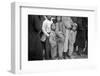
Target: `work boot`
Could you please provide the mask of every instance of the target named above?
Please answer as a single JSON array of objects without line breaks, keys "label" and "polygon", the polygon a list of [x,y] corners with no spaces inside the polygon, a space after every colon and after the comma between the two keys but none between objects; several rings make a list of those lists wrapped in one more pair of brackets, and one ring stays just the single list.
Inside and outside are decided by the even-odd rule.
[{"label": "work boot", "polygon": [[66,59],[66,52],[63,52],[63,58]]},{"label": "work boot", "polygon": [[71,59],[71,57],[67,52],[66,54],[69,59]]}]

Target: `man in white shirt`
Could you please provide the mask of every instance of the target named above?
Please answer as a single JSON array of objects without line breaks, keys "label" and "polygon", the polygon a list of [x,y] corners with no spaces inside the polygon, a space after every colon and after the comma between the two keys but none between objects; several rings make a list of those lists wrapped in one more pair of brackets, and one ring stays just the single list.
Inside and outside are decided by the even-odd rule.
[{"label": "man in white shirt", "polygon": [[42,26],[42,30],[44,34],[45,38],[45,59],[50,59],[51,55],[50,54],[50,49],[51,51],[49,40],[49,35],[51,31],[51,24],[54,22],[51,20],[51,16],[46,16],[45,20],[44,21]]}]

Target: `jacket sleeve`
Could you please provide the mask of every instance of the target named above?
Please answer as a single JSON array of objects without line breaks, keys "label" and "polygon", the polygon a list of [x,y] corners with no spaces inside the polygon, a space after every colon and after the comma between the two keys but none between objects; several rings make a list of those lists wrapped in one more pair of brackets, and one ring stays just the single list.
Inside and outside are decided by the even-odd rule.
[{"label": "jacket sleeve", "polygon": [[33,17],[32,20],[33,18],[33,23],[32,23],[34,27],[34,29],[37,33],[38,32],[41,30],[41,23],[39,18],[36,14],[36,16],[31,16]]}]

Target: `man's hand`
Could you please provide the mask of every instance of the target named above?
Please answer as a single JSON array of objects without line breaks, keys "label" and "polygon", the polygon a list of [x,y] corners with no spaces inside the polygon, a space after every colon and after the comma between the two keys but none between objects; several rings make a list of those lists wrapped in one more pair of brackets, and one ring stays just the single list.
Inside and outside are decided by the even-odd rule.
[{"label": "man's hand", "polygon": [[45,35],[48,37],[49,37],[49,34]]}]

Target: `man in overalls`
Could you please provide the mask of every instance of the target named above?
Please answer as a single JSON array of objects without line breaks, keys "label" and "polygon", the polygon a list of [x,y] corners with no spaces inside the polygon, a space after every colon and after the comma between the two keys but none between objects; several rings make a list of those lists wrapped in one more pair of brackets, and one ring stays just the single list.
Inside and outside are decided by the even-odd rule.
[{"label": "man in overalls", "polygon": [[67,16],[63,16],[62,19],[62,21],[65,27],[65,34],[64,32],[65,38],[64,46],[64,50],[63,55],[65,60],[67,56],[68,57],[70,58],[69,54],[68,53],[68,48],[69,50],[68,46],[69,48],[68,42],[69,44],[69,38],[70,34],[71,26],[73,23],[72,19],[70,18],[72,17]]},{"label": "man in overalls", "polygon": [[62,17],[61,16],[57,16],[56,31],[57,39],[58,51],[58,59],[63,59],[63,55],[64,45],[64,35],[65,27],[62,22]]}]

